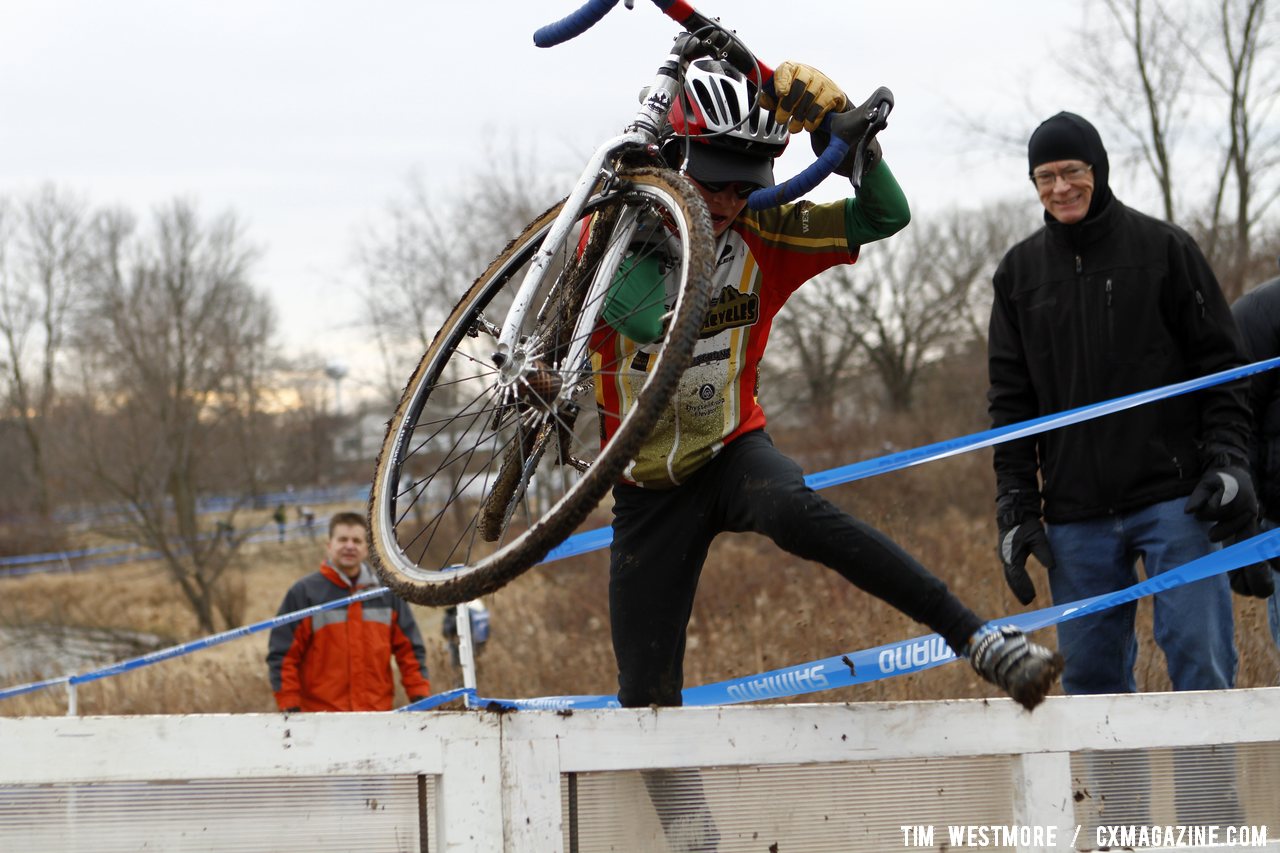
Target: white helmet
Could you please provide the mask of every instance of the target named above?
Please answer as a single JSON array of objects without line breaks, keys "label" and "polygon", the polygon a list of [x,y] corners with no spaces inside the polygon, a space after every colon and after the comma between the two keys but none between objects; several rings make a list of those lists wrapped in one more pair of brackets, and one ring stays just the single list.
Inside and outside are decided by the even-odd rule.
[{"label": "white helmet", "polygon": [[757,105],[754,88],[740,72],[715,60],[699,58],[688,66],[682,94],[669,116],[671,136],[663,145],[669,161],[682,159],[686,150],[689,155],[688,169],[693,176],[715,181],[742,180],[762,186],[773,186],[772,162],[786,147],[789,136],[786,126],[777,124],[771,112]]}]

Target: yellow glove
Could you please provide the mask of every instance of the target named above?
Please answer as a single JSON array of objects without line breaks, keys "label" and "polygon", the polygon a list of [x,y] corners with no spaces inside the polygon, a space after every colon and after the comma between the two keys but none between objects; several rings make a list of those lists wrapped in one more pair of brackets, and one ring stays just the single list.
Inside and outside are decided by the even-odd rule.
[{"label": "yellow glove", "polygon": [[778,124],[787,124],[790,133],[798,133],[802,128],[812,132],[819,126],[824,116],[831,111],[841,112],[849,103],[841,88],[820,71],[810,66],[785,60],[775,69],[772,83],[777,99],[761,92],[761,105],[773,111]]}]

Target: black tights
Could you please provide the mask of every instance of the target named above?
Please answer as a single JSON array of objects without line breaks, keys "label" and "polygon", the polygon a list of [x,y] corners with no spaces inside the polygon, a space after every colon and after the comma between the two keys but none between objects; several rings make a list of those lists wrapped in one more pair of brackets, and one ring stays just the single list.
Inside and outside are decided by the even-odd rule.
[{"label": "black tights", "polygon": [[830,567],[852,583],[940,634],[957,653],[983,622],[939,580],[884,534],[838,509],[804,484],[801,468],[775,448],[766,432],[756,431],[739,437],[681,486],[668,490],[649,490],[627,485],[615,486],[610,588],[612,639],[619,670],[619,702],[625,707],[680,706],[686,631],[700,574],[712,540],[721,531],[761,533],[790,553]]}]

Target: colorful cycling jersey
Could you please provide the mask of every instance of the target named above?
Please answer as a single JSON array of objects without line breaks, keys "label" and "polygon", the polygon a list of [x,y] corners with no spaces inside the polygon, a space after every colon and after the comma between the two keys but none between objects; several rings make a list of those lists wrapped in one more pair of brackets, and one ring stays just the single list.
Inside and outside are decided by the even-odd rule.
[{"label": "colorful cycling jersey", "polygon": [[[680,484],[736,437],[765,425],[765,415],[758,401],[758,368],[775,315],[798,286],[830,267],[855,262],[859,248],[848,241],[848,201],[821,204],[804,201],[764,211],[745,210],[717,241],[712,301],[690,364],[677,390],[647,441],[624,471],[624,480],[649,488],[669,488]],[[592,343],[597,377],[610,376],[610,381],[597,381],[596,392],[606,442],[619,425],[619,418],[604,413],[625,413],[635,403],[657,345],[640,344],[605,326]],[[608,364],[621,365],[616,372],[599,369]],[[673,304],[674,294],[668,292],[667,305]]]}]

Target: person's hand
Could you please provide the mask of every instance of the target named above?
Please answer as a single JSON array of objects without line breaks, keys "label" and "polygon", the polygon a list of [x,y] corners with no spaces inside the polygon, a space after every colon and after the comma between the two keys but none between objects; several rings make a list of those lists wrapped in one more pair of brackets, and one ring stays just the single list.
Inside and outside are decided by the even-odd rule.
[{"label": "person's hand", "polygon": [[1229,572],[1229,581],[1231,589],[1237,594],[1246,597],[1252,597],[1264,599],[1270,598],[1275,591],[1274,573],[1270,563],[1265,561],[1246,566]]},{"label": "person's hand", "polygon": [[1215,522],[1209,529],[1209,537],[1212,542],[1221,542],[1244,530],[1251,524],[1257,523],[1258,503],[1254,490],[1251,477],[1247,469],[1229,463],[1207,468],[1186,502],[1184,509],[1188,513],[1194,513],[1199,520]]},{"label": "person's hand", "polygon": [[1022,605],[1029,605],[1036,596],[1035,587],[1026,569],[1026,560],[1031,553],[1047,569],[1053,569],[1054,561],[1045,530],[1039,517],[1030,517],[1009,526],[1000,525],[998,551],[1002,564],[1006,582]]},{"label": "person's hand", "polygon": [[839,112],[846,108],[848,100],[843,91],[825,74],[810,66],[785,60],[775,69],[772,81],[775,97],[761,91],[760,102],[763,107],[774,112],[775,120],[780,124],[786,124],[791,133],[797,133],[802,129],[812,132],[818,127],[827,113],[832,111]]},{"label": "person's hand", "polygon": [[[1245,566],[1229,572],[1229,584],[1233,592],[1244,597],[1268,598],[1275,592],[1275,581],[1271,562],[1265,561]],[[1232,538],[1232,544],[1237,544],[1259,534],[1261,531],[1256,518]]]}]

